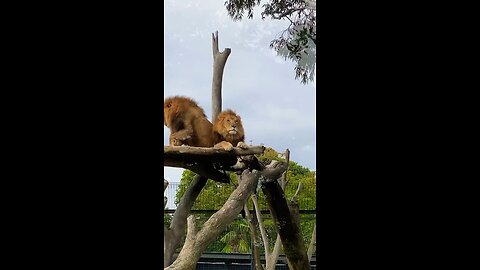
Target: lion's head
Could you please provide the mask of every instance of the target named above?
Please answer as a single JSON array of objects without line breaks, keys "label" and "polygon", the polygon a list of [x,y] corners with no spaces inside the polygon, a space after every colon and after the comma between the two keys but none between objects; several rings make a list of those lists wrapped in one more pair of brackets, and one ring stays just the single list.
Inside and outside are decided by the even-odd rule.
[{"label": "lion's head", "polygon": [[217,139],[217,141],[221,139],[229,142],[236,146],[239,141],[243,141],[245,135],[244,130],[240,116],[235,113],[234,111],[230,110],[225,110],[219,114],[213,125],[213,129],[217,136],[220,136],[222,138]]},{"label": "lion's head", "polygon": [[171,128],[173,124],[175,119],[180,117],[182,113],[189,111],[195,111],[195,114],[203,115],[204,113],[202,108],[200,108],[196,102],[190,98],[181,96],[175,96],[164,99],[164,122],[165,126]]}]

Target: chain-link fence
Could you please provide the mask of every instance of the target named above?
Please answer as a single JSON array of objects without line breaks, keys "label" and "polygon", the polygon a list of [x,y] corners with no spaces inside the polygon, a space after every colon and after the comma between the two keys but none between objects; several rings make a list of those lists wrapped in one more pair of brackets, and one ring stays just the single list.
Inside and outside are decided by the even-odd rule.
[{"label": "chain-link fence", "polygon": [[[316,202],[315,197],[316,191],[316,187],[315,183],[307,183],[309,184],[302,183],[303,188],[302,189],[297,197],[297,202],[298,200],[300,210],[305,211],[316,211]],[[167,209],[172,210],[176,209],[175,201],[175,197],[179,186],[179,182],[170,182],[165,191],[165,195],[168,199],[167,204]],[[222,205],[225,203],[225,199],[220,197],[210,197],[209,194],[201,192],[195,202],[208,200],[213,205]],[[269,210],[268,206],[263,198],[263,194],[260,190],[257,195],[258,195],[259,208],[262,210]],[[287,198],[290,198],[297,190],[298,186],[287,185],[285,192],[287,194]],[[203,209],[206,207],[199,207],[196,202],[192,208],[192,209],[197,210],[219,210],[217,209]],[[253,210],[251,202],[249,203],[249,208]]]}]

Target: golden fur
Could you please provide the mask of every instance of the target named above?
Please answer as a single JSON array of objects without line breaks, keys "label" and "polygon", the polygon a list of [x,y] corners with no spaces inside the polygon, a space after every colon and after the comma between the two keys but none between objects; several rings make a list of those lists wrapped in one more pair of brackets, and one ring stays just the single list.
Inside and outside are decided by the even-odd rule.
[{"label": "golden fur", "polygon": [[212,132],[212,123],[207,118],[204,113],[204,110],[193,100],[191,98],[179,96],[173,96],[164,100],[164,123],[170,130],[170,136],[169,143],[176,146],[185,144],[185,145],[201,147],[210,147],[214,146]]},{"label": "golden fur", "polygon": [[247,146],[244,142],[245,138],[245,134],[241,119],[234,111],[230,110],[226,110],[221,112],[215,120],[213,126],[213,137],[216,148],[222,148],[226,150],[232,150],[234,146],[243,148],[247,148]]}]

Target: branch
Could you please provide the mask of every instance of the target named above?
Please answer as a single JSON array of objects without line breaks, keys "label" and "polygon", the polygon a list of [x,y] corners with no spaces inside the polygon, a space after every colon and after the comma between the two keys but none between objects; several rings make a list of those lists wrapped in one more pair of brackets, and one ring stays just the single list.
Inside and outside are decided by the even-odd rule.
[{"label": "branch", "polygon": [[293,8],[288,10],[287,10],[284,12],[277,15],[276,15],[273,13],[269,15],[274,19],[278,19],[277,20],[284,18],[284,17],[292,21],[287,17],[286,16],[290,15],[295,12],[299,11],[303,11],[305,9],[303,8]]},{"label": "branch", "polygon": [[176,249],[179,245],[183,237],[185,230],[188,215],[196,199],[203,188],[207,182],[207,178],[198,175],[194,177],[194,178],[185,192],[179,204],[178,205],[174,215],[169,229],[164,229],[164,267],[169,266],[173,260],[173,255]]},{"label": "branch", "polygon": [[297,189],[295,193],[292,197],[291,200],[292,201],[296,200],[296,198],[298,194],[301,190],[303,187],[303,185],[300,181],[297,188]]},{"label": "branch", "polygon": [[167,267],[166,270],[181,269],[195,269],[195,266],[201,255],[206,249],[224,230],[235,218],[240,213],[248,198],[256,188],[260,173],[255,170],[252,172],[245,170],[242,174],[237,188],[232,193],[221,209],[214,214],[206,221],[201,230],[194,235],[190,233],[187,238],[183,247],[174,263]]},{"label": "branch", "polygon": [[255,209],[257,218],[258,218],[259,226],[264,245],[266,262],[267,262],[266,267],[268,270],[268,266],[269,267],[267,258],[270,256],[270,252],[269,250],[270,248],[268,238],[263,221],[261,217],[260,208],[259,210],[258,201],[256,196],[255,194],[251,196]]},{"label": "branch", "polygon": [[[247,149],[244,149],[236,147],[230,151],[218,148],[217,148],[182,146],[164,146],[164,166],[177,167],[188,169],[196,173],[218,182],[229,183],[230,179],[226,173],[218,170],[238,171],[241,167],[235,167],[238,157],[251,168],[259,170],[262,168],[252,154],[260,154],[264,152],[265,148],[264,146],[254,146]],[[249,161],[251,156],[257,163]]]}]

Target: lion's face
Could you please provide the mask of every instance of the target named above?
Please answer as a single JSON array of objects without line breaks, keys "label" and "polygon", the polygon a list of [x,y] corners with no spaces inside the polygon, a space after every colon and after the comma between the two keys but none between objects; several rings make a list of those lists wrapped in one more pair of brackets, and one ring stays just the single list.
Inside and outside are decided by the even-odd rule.
[{"label": "lion's face", "polygon": [[219,129],[218,130],[221,135],[225,137],[238,137],[243,136],[244,132],[241,120],[239,116],[231,114],[227,114],[223,116],[223,119],[221,119],[219,125],[220,123],[221,128]]}]

